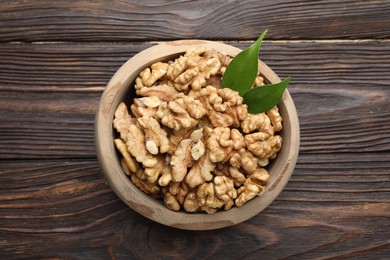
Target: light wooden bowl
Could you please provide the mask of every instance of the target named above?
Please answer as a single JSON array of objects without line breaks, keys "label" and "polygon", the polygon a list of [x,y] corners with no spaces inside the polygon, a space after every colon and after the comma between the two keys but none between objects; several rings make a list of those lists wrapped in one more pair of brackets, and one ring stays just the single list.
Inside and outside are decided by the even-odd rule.
[{"label": "light wooden bowl", "polygon": [[[136,77],[141,71],[157,61],[164,61],[173,60],[181,55],[190,47],[201,46],[212,48],[232,56],[238,54],[241,50],[235,47],[221,43],[199,40],[184,40],[158,44],[139,53],[129,60],[117,71],[108,84],[102,96],[97,110],[95,122],[95,143],[99,162],[107,181],[116,194],[129,206],[137,212],[148,218],[165,225],[182,229],[197,230],[204,230],[215,229],[230,226],[247,220],[265,209],[278,195],[286,185],[294,169],[298,155],[300,138],[298,116],[293,101],[288,91],[285,91],[282,100],[278,106],[283,119],[283,129],[281,133],[283,140],[283,146],[276,159],[271,163],[267,169],[270,175],[266,189],[262,196],[257,197],[240,207],[234,207],[227,211],[220,211],[214,214],[177,212],[172,211],[165,207],[162,201],[154,199],[137,188],[124,173],[120,164],[120,158],[114,145],[114,130],[112,124],[115,110],[121,101],[125,101],[129,108],[132,101],[130,94]],[[267,82],[276,83],[280,81],[279,77],[263,62],[259,61],[259,69]]]}]

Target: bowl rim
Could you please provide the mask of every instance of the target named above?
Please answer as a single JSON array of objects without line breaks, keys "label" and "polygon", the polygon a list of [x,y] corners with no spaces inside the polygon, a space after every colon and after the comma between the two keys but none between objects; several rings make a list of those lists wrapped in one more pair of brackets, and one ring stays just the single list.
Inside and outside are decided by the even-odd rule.
[{"label": "bowl rim", "polygon": [[[234,207],[227,211],[219,211],[213,214],[180,212],[171,211],[160,202],[139,190],[122,170],[114,143],[114,131],[112,124],[114,113],[119,103],[130,89],[135,79],[141,71],[157,61],[165,61],[174,59],[191,47],[200,46],[211,48],[235,57],[242,50],[233,46],[218,42],[202,40],[178,40],[180,41],[164,42],[150,47],[138,53],[128,60],[118,69],[109,82],[100,99],[95,118],[95,146],[99,163],[107,182],[120,199],[137,212],[146,217],[159,223],[176,228],[192,230],[207,230],[221,228],[237,224],[252,218],[270,205],[283,189],[290,178],[295,166],[298,157],[300,141],[300,132],[297,112],[293,101],[287,88],[278,106],[281,114],[283,114],[283,128],[291,131],[288,139],[283,138],[282,148],[277,157],[285,159],[285,163],[277,161],[268,169],[270,176],[264,194],[253,199],[240,207]],[[259,67],[260,71],[270,83],[277,83],[281,79],[263,62],[259,60]],[[289,149],[284,149],[287,142]],[[273,171],[279,173],[272,176]]]}]

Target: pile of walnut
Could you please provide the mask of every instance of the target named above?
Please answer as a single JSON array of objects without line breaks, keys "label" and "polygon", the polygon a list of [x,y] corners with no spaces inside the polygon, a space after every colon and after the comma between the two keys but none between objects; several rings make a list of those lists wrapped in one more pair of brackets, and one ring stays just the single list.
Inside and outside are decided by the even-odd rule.
[{"label": "pile of walnut", "polygon": [[[236,91],[220,87],[221,78],[231,58],[214,50],[198,47],[190,49],[176,60],[165,63],[158,62],[141,72],[135,83],[136,97],[131,107],[131,115],[125,104],[121,103],[116,110],[113,125],[120,135],[114,142],[123,157],[121,163],[126,174],[130,176],[132,182],[144,192],[156,198],[163,198],[166,207],[177,212],[182,208],[188,212],[206,212],[210,214],[220,209],[228,210],[235,205],[239,207],[264,191],[269,174],[264,167],[269,163],[269,159],[274,159],[282,146],[282,137],[274,133],[282,129],[282,119],[276,106],[265,113],[249,114],[241,96]],[[258,74],[254,86],[264,85],[263,78]]]}]

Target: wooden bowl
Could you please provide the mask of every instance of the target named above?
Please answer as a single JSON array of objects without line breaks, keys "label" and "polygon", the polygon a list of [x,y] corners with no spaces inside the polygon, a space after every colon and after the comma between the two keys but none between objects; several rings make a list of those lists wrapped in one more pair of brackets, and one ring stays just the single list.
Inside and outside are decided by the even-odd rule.
[{"label": "wooden bowl", "polygon": [[[232,56],[237,54],[242,50],[222,43],[199,40],[183,40],[158,44],[139,53],[122,65],[109,82],[101,98],[97,111],[95,122],[95,141],[98,159],[107,181],[116,194],[129,206],[137,212],[150,219],[165,225],[182,229],[197,230],[210,230],[230,226],[247,220],[265,209],[278,195],[286,185],[294,169],[298,155],[300,138],[298,116],[293,101],[288,91],[285,91],[282,100],[278,106],[283,119],[283,129],[281,133],[283,140],[283,146],[276,159],[271,163],[267,169],[270,175],[265,192],[261,196],[257,197],[240,207],[234,207],[227,211],[219,211],[213,214],[201,213],[174,212],[165,207],[162,201],[154,199],[137,188],[124,173],[120,164],[120,157],[114,145],[114,135],[113,122],[114,112],[121,101],[126,101],[129,108],[131,103],[129,96],[135,80],[141,71],[158,61],[164,61],[173,60],[181,55],[190,47],[201,46],[212,48]],[[259,61],[259,69],[267,82],[276,83],[280,81],[279,77],[263,62]]]}]

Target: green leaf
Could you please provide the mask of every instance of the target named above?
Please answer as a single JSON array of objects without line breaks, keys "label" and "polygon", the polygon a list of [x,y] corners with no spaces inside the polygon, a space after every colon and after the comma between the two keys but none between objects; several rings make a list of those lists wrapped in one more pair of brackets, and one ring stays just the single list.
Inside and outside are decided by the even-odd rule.
[{"label": "green leaf", "polygon": [[223,88],[230,88],[238,92],[241,96],[250,89],[257,75],[258,71],[258,59],[260,46],[263,39],[268,30],[265,30],[257,40],[256,42],[246,49],[242,51],[234,57],[227,67],[222,80],[221,84]]},{"label": "green leaf", "polygon": [[245,105],[247,104],[249,113],[254,114],[265,112],[277,105],[280,101],[283,95],[284,91],[287,87],[289,83],[291,78],[287,76],[287,78],[280,82],[276,84],[269,84],[264,86],[256,87],[246,92],[243,96]]}]

